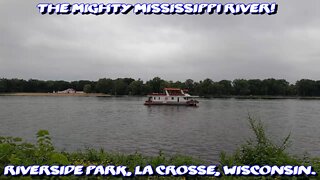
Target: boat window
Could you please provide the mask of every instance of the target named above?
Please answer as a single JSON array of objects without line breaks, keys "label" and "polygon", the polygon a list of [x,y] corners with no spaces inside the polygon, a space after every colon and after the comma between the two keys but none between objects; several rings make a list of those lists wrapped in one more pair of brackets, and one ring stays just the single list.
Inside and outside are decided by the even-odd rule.
[{"label": "boat window", "polygon": [[160,97],[157,98],[160,100]]},{"label": "boat window", "polygon": [[172,100],[174,100],[174,97],[172,97]]},{"label": "boat window", "polygon": [[156,100],[156,97],[154,97],[154,100]]}]

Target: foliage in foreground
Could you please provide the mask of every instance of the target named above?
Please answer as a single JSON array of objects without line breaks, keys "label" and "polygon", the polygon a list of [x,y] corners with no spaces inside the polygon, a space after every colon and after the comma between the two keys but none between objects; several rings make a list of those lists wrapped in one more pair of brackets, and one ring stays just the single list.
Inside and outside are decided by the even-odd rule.
[{"label": "foliage in foreground", "polygon": [[[254,134],[255,138],[254,140],[250,139],[233,153],[232,155],[227,155],[224,151],[220,155],[220,162],[222,166],[227,165],[227,166],[242,165],[257,165],[261,166],[266,165],[286,166],[284,165],[301,166],[312,166],[316,172],[320,172],[320,163],[319,158],[310,158],[306,156],[302,158],[291,155],[286,151],[289,145],[290,134],[284,138],[282,142],[278,145],[268,138],[265,132],[265,129],[262,122],[253,118],[249,114],[249,125]],[[307,177],[301,177],[302,179]],[[281,177],[285,180],[286,178]]]},{"label": "foliage in foreground", "polygon": [[220,156],[221,164],[228,165],[262,165],[270,164],[275,165],[288,165],[286,164],[295,165],[301,165],[301,161],[300,161],[295,157],[290,155],[285,151],[288,146],[290,134],[282,141],[280,145],[276,144],[269,139],[265,133],[265,129],[261,121],[257,121],[250,116],[248,117],[251,130],[253,131],[255,136],[255,140],[249,139],[245,145],[242,145],[233,155],[229,156],[222,152]]},{"label": "foliage in foreground", "polygon": [[[88,149],[82,152],[74,152],[70,153],[66,152],[60,152],[56,151],[52,143],[48,130],[40,130],[37,134],[37,144],[24,143],[21,138],[5,137],[0,137],[0,172],[3,174],[4,167],[8,165],[22,165],[26,166],[37,165],[81,165],[85,166],[94,165],[113,165],[117,166],[124,165],[128,167],[130,171],[133,171],[135,166],[139,165],[142,166],[150,165],[154,167],[160,165],[174,165],[178,166],[183,165],[199,165],[204,164],[204,162],[190,157],[180,155],[172,156],[166,156],[160,151],[159,156],[152,157],[144,156],[138,153],[127,155],[119,153],[110,153],[106,152],[102,149],[98,150],[92,149]],[[92,177],[81,177],[84,179],[105,179],[101,177],[90,176]],[[73,178],[77,179],[80,177],[59,177],[62,179],[68,179]],[[51,179],[53,178],[43,176],[36,178],[45,179]],[[11,178],[9,177],[0,176],[0,179],[7,178]],[[108,179],[117,179],[113,177],[104,177]]]},{"label": "foliage in foreground", "polygon": [[[130,171],[133,171],[135,166],[139,165],[142,166],[150,165],[154,167],[161,165],[173,165],[177,166],[184,165],[200,165],[209,163],[186,156],[177,155],[175,156],[165,156],[161,151],[158,156],[152,157],[144,156],[137,153],[129,155],[105,152],[103,149],[97,150],[91,149],[81,152],[62,152],[56,151],[53,145],[48,131],[44,130],[40,130],[37,134],[37,144],[24,143],[21,138],[5,137],[0,137],[0,171],[2,175],[4,167],[8,165],[21,165],[28,166],[37,164],[38,165],[81,165],[85,166],[92,165],[124,165],[128,167]],[[320,159],[306,157],[300,158],[290,155],[285,151],[288,146],[290,135],[285,138],[280,145],[277,145],[268,138],[262,123],[254,119],[249,116],[249,124],[255,136],[255,140],[249,140],[235,151],[231,156],[221,152],[220,159],[221,166],[248,165],[298,165],[313,166],[314,170],[318,173],[320,172]],[[47,177],[43,176],[36,179],[78,179],[79,177]],[[87,177],[81,177],[83,179],[119,179],[119,177],[102,177],[91,176]],[[135,177],[135,179],[171,179],[177,177],[153,177]],[[181,179],[216,179],[212,177],[178,177]],[[228,177],[222,176],[222,179],[247,179],[247,177]],[[267,177],[266,179],[287,179],[284,177]],[[0,176],[0,179],[6,178],[10,179],[11,177]],[[30,179],[30,177],[18,177],[25,179]],[[260,177],[250,177],[253,179],[260,179]],[[307,177],[300,177],[295,179],[302,179]]]}]

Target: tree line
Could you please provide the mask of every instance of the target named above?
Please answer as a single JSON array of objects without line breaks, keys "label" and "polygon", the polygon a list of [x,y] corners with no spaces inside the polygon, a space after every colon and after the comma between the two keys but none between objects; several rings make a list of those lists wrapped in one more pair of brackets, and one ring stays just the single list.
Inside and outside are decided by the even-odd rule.
[{"label": "tree line", "polygon": [[155,92],[157,93],[162,92],[165,87],[170,87],[188,89],[190,94],[194,95],[205,96],[251,96],[249,95],[258,96],[320,96],[320,80],[301,79],[294,84],[291,84],[287,81],[283,79],[275,79],[271,78],[262,80],[258,79],[236,79],[232,81],[228,80],[214,81],[208,78],[198,82],[188,78],[185,82],[178,81],[174,82],[164,80],[158,77],[157,77],[145,82],[140,79],[126,78],[120,78],[114,79],[106,78],[102,78],[96,81],[82,80],[69,82],[60,80],[56,81],[47,81],[32,79],[27,80],[19,79],[6,79],[4,78],[0,79],[0,93],[31,92],[41,92],[43,93],[61,91],[69,88],[73,88],[77,91],[83,91],[87,93],[102,93],[114,95],[145,95],[149,93]]}]

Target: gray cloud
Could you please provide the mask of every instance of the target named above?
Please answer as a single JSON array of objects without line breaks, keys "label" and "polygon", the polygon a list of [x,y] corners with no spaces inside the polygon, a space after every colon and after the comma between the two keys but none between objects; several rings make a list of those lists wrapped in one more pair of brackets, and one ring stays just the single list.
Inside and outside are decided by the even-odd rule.
[{"label": "gray cloud", "polygon": [[[288,1],[282,0],[277,1],[279,8],[277,15],[192,15],[102,15],[98,16],[90,15],[40,15],[36,7],[40,1],[24,0],[0,1],[0,77],[12,78],[16,77],[20,78],[57,79],[71,80],[88,79],[95,80],[101,77],[108,77],[112,78],[123,77],[141,78],[146,80],[155,76],[159,76],[168,80],[183,80],[190,78],[197,80],[208,78],[215,80],[242,78],[284,78],[292,82],[302,78],[319,79],[320,55],[319,49],[320,45],[320,23],[318,7],[320,2],[316,0],[309,0],[308,4],[295,0]],[[121,1],[127,3],[134,3],[138,1]],[[236,2],[250,2],[237,0]],[[67,1],[71,3],[81,1]],[[55,0],[51,3],[61,2]],[[224,3],[228,1],[218,1]]]}]

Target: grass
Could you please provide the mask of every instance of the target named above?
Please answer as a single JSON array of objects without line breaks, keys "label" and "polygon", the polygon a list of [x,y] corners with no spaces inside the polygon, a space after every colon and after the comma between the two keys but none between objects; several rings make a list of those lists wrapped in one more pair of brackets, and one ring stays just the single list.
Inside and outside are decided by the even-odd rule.
[{"label": "grass", "polygon": [[[209,165],[204,161],[181,155],[171,156],[164,155],[161,150],[157,156],[149,157],[138,153],[132,154],[110,153],[106,152],[102,149],[98,150],[92,149],[88,149],[84,151],[70,152],[60,152],[56,150],[53,145],[48,131],[44,130],[40,130],[37,134],[37,144],[32,144],[25,142],[20,138],[6,137],[0,137],[0,171],[2,175],[4,167],[8,165],[22,165],[26,166],[33,165],[81,165],[85,166],[94,165],[126,165],[132,173],[135,166],[139,165],[143,167],[147,165],[154,167],[161,165],[173,165],[177,166],[184,165]],[[223,152],[220,154],[220,166],[229,165],[227,166],[242,165],[279,165],[277,166],[285,165],[312,166],[318,174],[320,171],[320,158],[300,157],[293,156],[286,151],[289,144],[290,135],[284,138],[280,144],[276,144],[269,139],[265,132],[265,129],[261,121],[253,118],[249,116],[249,125],[254,134],[254,139],[250,139],[233,153],[229,155]],[[160,177],[156,176],[144,177],[135,177],[133,179],[217,179],[214,177]],[[72,176],[64,177],[55,177],[37,176],[31,178],[41,179],[77,179],[81,177]],[[81,179],[123,179],[120,177],[82,176]],[[222,176],[221,179],[247,179],[248,177],[234,177]],[[264,177],[264,179],[287,179],[292,177]],[[15,177],[10,177],[0,176],[0,179],[10,179]],[[308,179],[308,177],[293,177],[296,179]],[[251,179],[262,179],[259,177],[249,177]],[[32,179],[29,177],[17,177],[24,179]]]}]

